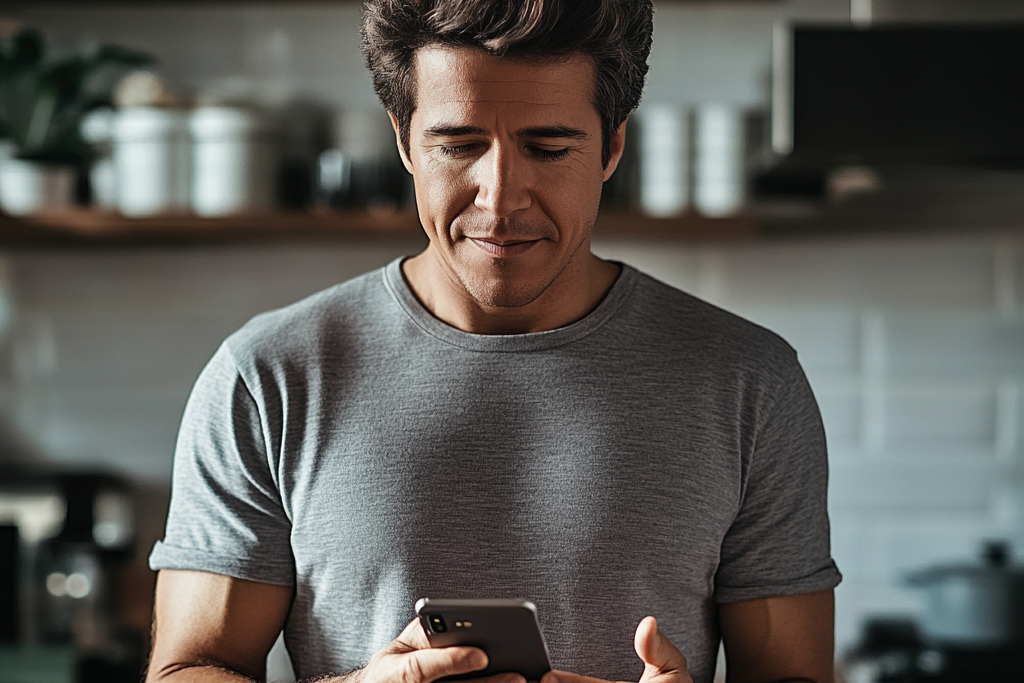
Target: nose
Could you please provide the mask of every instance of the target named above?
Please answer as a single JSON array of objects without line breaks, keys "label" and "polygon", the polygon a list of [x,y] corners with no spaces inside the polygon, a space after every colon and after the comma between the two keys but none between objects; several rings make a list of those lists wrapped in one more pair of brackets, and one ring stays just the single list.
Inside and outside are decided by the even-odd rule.
[{"label": "nose", "polygon": [[496,142],[478,161],[477,191],[474,203],[477,208],[488,212],[499,218],[503,218],[517,211],[528,208],[532,203],[532,173],[527,160],[522,158],[518,151]]}]

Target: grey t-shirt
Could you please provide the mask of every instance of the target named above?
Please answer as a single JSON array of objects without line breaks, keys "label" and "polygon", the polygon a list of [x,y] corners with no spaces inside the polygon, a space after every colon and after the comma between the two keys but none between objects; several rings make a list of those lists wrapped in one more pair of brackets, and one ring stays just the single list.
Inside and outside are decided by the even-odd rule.
[{"label": "grey t-shirt", "polygon": [[607,297],[584,319],[555,331],[518,335],[475,335],[456,330],[431,316],[414,297],[396,262],[289,306],[257,317],[225,341],[202,373],[186,409],[175,456],[173,490],[165,538],[152,551],[150,567],[201,570],[296,588],[284,636],[299,678],[359,668],[411,620],[416,598],[522,597],[535,602],[554,667],[612,680],[637,680],[643,668],[632,647],[634,628],[649,613],[686,656],[695,683],[711,681],[719,638],[715,603],[830,589],[841,579],[830,555],[826,497],[827,463],[823,432],[816,404],[792,349],[776,335],[625,266]]}]

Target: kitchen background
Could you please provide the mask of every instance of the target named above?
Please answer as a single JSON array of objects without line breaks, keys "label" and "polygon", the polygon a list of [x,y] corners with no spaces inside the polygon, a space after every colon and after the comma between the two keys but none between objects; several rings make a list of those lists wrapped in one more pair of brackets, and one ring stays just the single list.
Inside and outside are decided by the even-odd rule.
[{"label": "kitchen background", "polygon": [[[631,239],[622,234],[595,241],[596,253],[623,261],[780,332],[797,349],[820,401],[830,445],[833,549],[845,579],[837,591],[837,651],[849,652],[870,615],[919,615],[924,605],[921,592],[905,584],[907,571],[938,563],[972,563],[987,539],[1009,540],[1019,562],[1024,556],[1024,174],[986,170],[881,171],[881,192],[828,200],[813,210],[764,209],[775,235],[756,239],[700,241]],[[177,424],[192,381],[222,339],[252,316],[420,249],[422,239],[151,248],[9,249],[0,253],[0,459],[101,467],[126,476],[135,484],[138,551],[122,580],[122,616],[139,629],[147,629],[152,582],[144,558],[163,525]],[[31,3],[8,3],[2,13],[42,28],[55,46],[68,46],[86,38],[142,49],[159,56],[159,74],[184,92],[239,92],[268,103],[309,101],[350,110],[377,106],[357,48],[360,6],[354,3]],[[782,0],[775,2],[657,2],[654,51],[644,105],[722,103],[756,111],[766,110],[772,25],[782,19],[847,20],[870,13],[875,21],[1024,20],[1024,3],[931,1]]]}]

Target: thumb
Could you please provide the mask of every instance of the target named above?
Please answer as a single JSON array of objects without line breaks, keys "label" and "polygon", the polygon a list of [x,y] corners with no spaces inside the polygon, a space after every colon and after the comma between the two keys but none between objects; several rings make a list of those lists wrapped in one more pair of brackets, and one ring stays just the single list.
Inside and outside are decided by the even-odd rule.
[{"label": "thumb", "polygon": [[637,654],[645,664],[645,670],[642,680],[661,673],[673,673],[679,671],[686,671],[686,660],[680,651],[659,631],[656,619],[652,616],[647,616],[640,623],[637,628],[634,640],[634,647]]},{"label": "thumb", "polygon": [[392,654],[399,654],[410,651],[429,648],[430,645],[419,619],[411,620],[395,640],[385,648]]}]

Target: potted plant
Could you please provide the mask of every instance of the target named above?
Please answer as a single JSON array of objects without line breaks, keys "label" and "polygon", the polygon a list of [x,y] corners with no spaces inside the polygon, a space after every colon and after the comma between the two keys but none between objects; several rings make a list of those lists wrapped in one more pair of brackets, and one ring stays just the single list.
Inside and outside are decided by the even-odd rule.
[{"label": "potted plant", "polygon": [[92,109],[109,104],[113,78],[119,68],[147,65],[155,60],[144,53],[108,45],[100,45],[65,58],[51,61],[47,59],[44,39],[37,29],[23,28],[0,38],[0,207],[8,213],[19,215],[43,209],[57,208],[71,204],[78,170],[91,159],[92,149],[81,137],[80,128],[83,117]]}]

